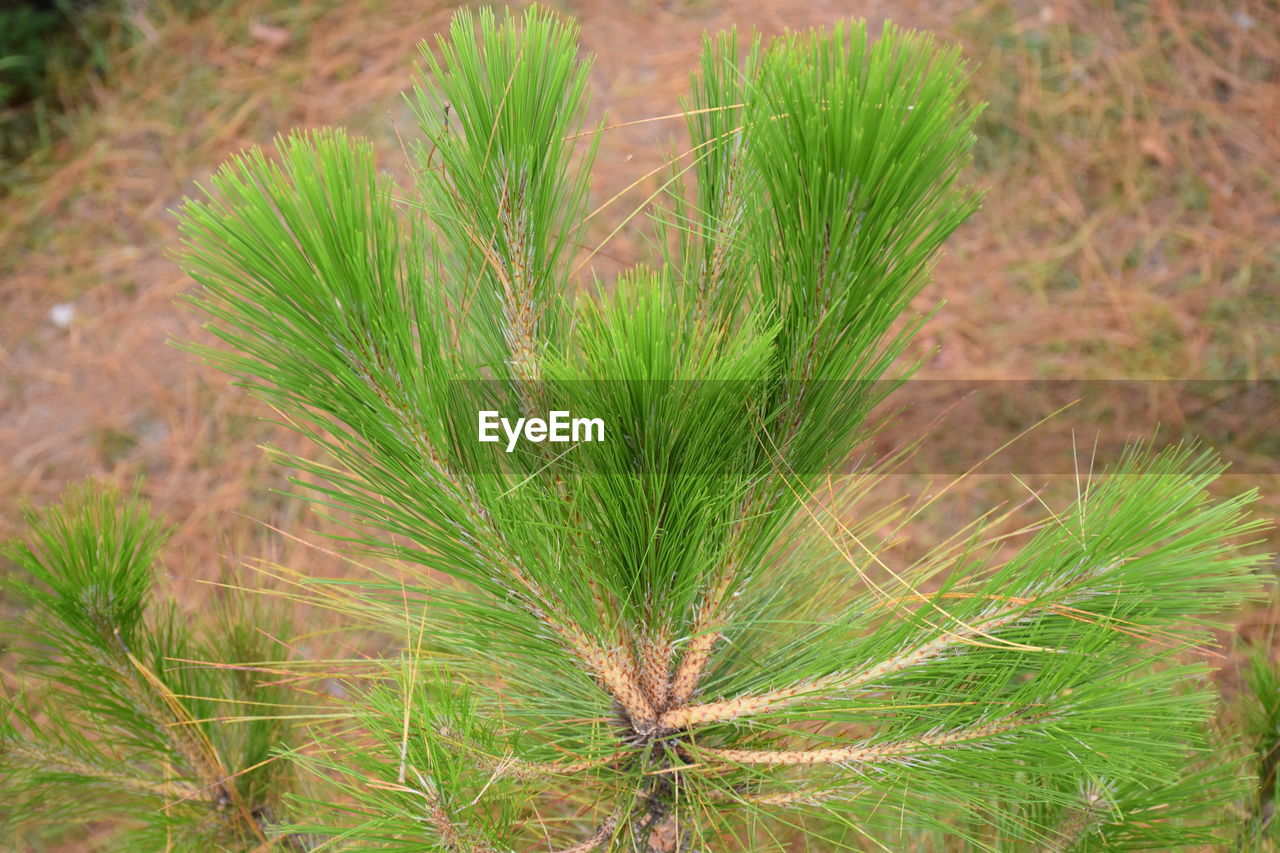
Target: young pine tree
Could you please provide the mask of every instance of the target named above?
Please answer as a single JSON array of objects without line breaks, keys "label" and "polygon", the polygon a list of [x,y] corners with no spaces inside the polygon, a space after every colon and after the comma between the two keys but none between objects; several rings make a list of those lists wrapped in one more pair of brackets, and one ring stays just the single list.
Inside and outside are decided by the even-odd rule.
[{"label": "young pine tree", "polygon": [[[861,23],[769,41],[708,38],[685,112],[693,147],[675,160],[656,219],[662,263],[582,286],[584,226],[607,208],[589,209],[589,168],[601,128],[586,129],[588,61],[577,55],[574,27],[539,9],[516,15],[458,13],[410,96],[421,122],[411,187],[378,172],[370,145],[338,131],[306,132],[233,160],[182,213],[184,266],[201,286],[192,299],[225,346],[199,348],[316,444],[322,459],[285,457],[314,501],[348,523],[352,548],[387,558],[381,575],[338,585],[302,580],[302,595],[399,639],[374,678],[351,679],[347,717],[288,754],[319,791],[292,801],[288,844],[326,849],[482,851],[731,851],[793,849],[1168,849],[1205,843],[1219,831],[1238,768],[1213,765],[1204,731],[1214,700],[1186,652],[1205,638],[1201,620],[1242,600],[1259,559],[1236,555],[1250,497],[1211,499],[1207,490],[1223,467],[1205,452],[1132,448],[1011,545],[990,516],[908,564],[890,565],[882,550],[918,512],[851,512],[881,472],[845,462],[874,426],[869,413],[910,370],[895,365],[919,320],[900,321],[944,240],[978,204],[962,181],[976,110],[961,99],[965,70],[956,51],[890,25],[873,40]],[[598,422],[573,441],[479,440],[485,411],[514,421],[556,411]]]},{"label": "young pine tree", "polygon": [[[5,716],[0,726],[0,845],[8,849],[45,849],[50,829],[87,827],[97,820],[112,825],[115,850],[251,849],[268,841],[293,769],[276,755],[288,742],[282,718],[276,714],[287,696],[269,672],[280,665],[280,648],[271,638],[284,635],[285,623],[260,611],[252,601],[218,609],[199,629],[173,605],[153,601],[156,555],[168,533],[138,499],[84,485],[70,489],[61,504],[27,512],[28,535],[2,552],[21,572],[5,586],[26,617],[6,631],[15,640],[21,691],[0,704]],[[243,715],[244,724],[224,725],[217,721]]]}]

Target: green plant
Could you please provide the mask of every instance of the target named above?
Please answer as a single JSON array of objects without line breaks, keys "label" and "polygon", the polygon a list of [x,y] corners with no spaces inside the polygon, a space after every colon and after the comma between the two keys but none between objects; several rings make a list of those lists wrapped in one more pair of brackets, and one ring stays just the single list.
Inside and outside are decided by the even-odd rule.
[{"label": "green plant", "polygon": [[[152,0],[14,0],[0,5],[0,164],[8,166],[42,158],[51,144],[67,133],[71,115],[88,101],[93,88],[85,84],[92,79],[109,83],[122,65],[131,61],[126,52],[138,45],[155,20],[190,18],[218,7],[222,0],[187,0],[174,4]],[[14,180],[6,174],[0,184],[0,195],[9,189]]]},{"label": "green plant", "polygon": [[0,105],[27,98],[40,87],[45,54],[48,48],[45,39],[58,22],[58,14],[53,11],[24,5],[0,11],[0,33],[0,70],[5,71],[5,78],[0,81]]},{"label": "green plant", "polygon": [[0,162],[22,160],[47,141],[50,127],[47,115],[51,107],[62,106],[54,83],[55,73],[63,68],[81,69],[85,74],[101,73],[106,67],[101,50],[108,40],[97,25],[107,16],[91,4],[57,0],[51,3],[20,2],[0,7]]},{"label": "green plant", "polygon": [[[674,166],[657,222],[664,262],[591,289],[576,286],[596,130],[585,130],[587,63],[576,55],[573,28],[536,9],[518,17],[459,13],[412,94],[423,134],[411,189],[378,172],[370,145],[333,130],[281,139],[277,161],[256,150],[229,163],[182,212],[184,266],[201,286],[192,299],[224,346],[194,348],[264,399],[324,453],[323,461],[276,454],[304,473],[298,488],[349,527],[348,546],[389,560],[370,578],[296,581],[295,595],[395,638],[374,672],[351,678],[343,720],[285,753],[320,789],[295,798],[279,843],[321,849],[765,851],[802,838],[814,849],[900,848],[945,837],[977,849],[1188,846],[1214,838],[1222,803],[1238,796],[1234,769],[1209,763],[1204,730],[1214,699],[1184,652],[1205,639],[1201,619],[1237,604],[1252,588],[1257,559],[1234,550],[1259,525],[1245,516],[1251,495],[1216,501],[1206,491],[1223,467],[1208,453],[1131,448],[1102,474],[1083,478],[1076,498],[1015,538],[991,515],[909,564],[895,564],[890,545],[928,505],[862,510],[885,470],[878,464],[843,473],[850,450],[877,428],[869,413],[911,370],[893,367],[919,321],[899,319],[926,281],[935,251],[978,204],[962,181],[976,113],[959,100],[965,72],[957,52],[890,25],[873,41],[861,24],[741,45],[732,34],[707,40],[686,113],[693,146]],[[600,424],[603,439],[553,444],[528,429],[482,441],[486,411],[517,421],[566,412]]]},{"label": "green plant", "polygon": [[1243,649],[1238,665],[1239,685],[1231,702],[1227,703],[1224,712],[1226,725],[1239,734],[1239,744],[1245,750],[1251,785],[1240,809],[1242,816],[1239,849],[1263,851],[1275,849],[1277,837],[1274,819],[1277,803],[1277,774],[1280,770],[1280,673],[1272,659],[1274,636],[1269,630],[1257,645]]},{"label": "green plant", "polygon": [[[28,512],[29,535],[4,553],[25,573],[8,585],[27,612],[18,635],[25,689],[5,703],[5,720],[0,726],[0,761],[6,784],[0,815],[7,824],[83,825],[105,818],[122,824],[116,839],[126,849],[241,847],[266,841],[291,769],[272,754],[287,745],[281,721],[262,711],[284,700],[283,691],[258,670],[282,656],[269,637],[281,635],[284,625],[253,609],[224,608],[198,632],[175,607],[152,604],[155,556],[167,534],[137,498],[122,499],[114,492],[83,486],[70,491],[62,504]],[[243,725],[220,725],[214,721],[239,714],[249,717]]]}]

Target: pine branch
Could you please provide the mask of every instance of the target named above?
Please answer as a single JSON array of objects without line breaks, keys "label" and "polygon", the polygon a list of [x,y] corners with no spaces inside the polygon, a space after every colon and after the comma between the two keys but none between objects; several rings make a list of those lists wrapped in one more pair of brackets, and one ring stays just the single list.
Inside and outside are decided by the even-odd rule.
[{"label": "pine branch", "polygon": [[472,835],[463,827],[459,827],[441,802],[440,796],[432,784],[428,782],[416,768],[411,768],[419,783],[419,788],[410,790],[418,795],[425,801],[427,809],[427,819],[439,835],[446,849],[452,853],[463,853],[468,850],[474,853],[495,853],[494,848],[485,841]]},{"label": "pine branch", "polygon": [[719,629],[723,627],[723,611],[726,606],[729,592],[736,579],[737,562],[731,560],[722,572],[719,581],[705,595],[694,620],[692,633],[672,682],[671,693],[671,705],[677,709],[686,705],[693,696],[703,677],[717,643],[722,638]]},{"label": "pine branch", "polygon": [[590,853],[609,843],[615,836],[619,822],[619,816],[615,813],[604,820],[596,829],[591,836],[580,843],[561,849],[556,853]]},{"label": "pine branch", "polygon": [[1040,714],[1010,717],[964,729],[925,735],[907,741],[869,744],[862,742],[846,746],[799,750],[765,750],[725,749],[693,746],[689,749],[696,755],[735,765],[754,764],[777,766],[833,764],[856,770],[859,766],[896,762],[910,762],[939,748],[968,745],[1010,734],[1044,719]]},{"label": "pine branch", "polygon": [[532,780],[574,776],[590,770],[605,768],[618,764],[620,760],[636,755],[635,749],[624,749],[599,759],[590,759],[573,762],[536,762],[524,760],[509,755],[497,760],[473,756],[477,761],[477,766],[490,770],[494,775],[527,781]]},{"label": "pine branch", "polygon": [[1069,809],[1055,832],[1056,838],[1044,848],[1044,853],[1065,853],[1075,848],[1086,835],[1096,830],[1103,819],[1108,805],[1103,787],[1097,782],[1091,782],[1080,798],[1080,802]]},{"label": "pine branch", "polygon": [[[31,690],[10,704],[0,735],[0,770],[14,795],[17,823],[77,824],[111,802],[130,801],[130,820],[174,843],[183,839],[221,845],[268,843],[264,817],[282,793],[274,785],[284,776],[267,754],[285,740],[276,720],[244,719],[233,732],[221,729],[223,717],[208,711],[273,699],[271,691],[256,694],[260,678],[213,668],[166,668],[165,655],[193,658],[196,632],[171,609],[151,607],[152,563],[164,530],[140,501],[86,485],[69,491],[60,504],[27,512],[31,527],[25,539],[7,549],[27,575],[13,584],[26,608],[20,656],[27,671],[39,676]],[[249,606],[233,615],[228,611],[207,628],[216,629],[218,650],[211,657],[259,648],[257,627],[249,644],[243,643]],[[51,804],[49,809],[21,809],[22,797]],[[82,796],[91,789],[102,802]]]},{"label": "pine branch", "polygon": [[648,631],[640,638],[640,663],[639,680],[650,706],[656,712],[665,709],[668,705],[673,686],[671,675],[671,668],[674,657],[674,649],[672,643],[664,636],[655,636],[652,631]]},{"label": "pine branch", "polygon": [[64,751],[41,746],[31,742],[26,743],[14,741],[4,744],[5,761],[20,759],[28,770],[77,776],[87,780],[104,782],[109,788],[156,798],[169,803],[182,802],[195,799],[211,802],[216,802],[216,797],[187,782],[160,782],[135,776],[125,772],[91,764],[82,758]]},{"label": "pine branch", "polygon": [[800,702],[826,701],[882,679],[928,662],[954,647],[989,637],[1000,628],[1034,616],[1035,612],[1020,604],[1014,608],[993,615],[973,625],[960,624],[957,628],[943,627],[943,635],[855,673],[837,673],[762,694],[743,696],[721,701],[675,708],[663,714],[658,724],[662,731],[672,732],[779,711]]}]

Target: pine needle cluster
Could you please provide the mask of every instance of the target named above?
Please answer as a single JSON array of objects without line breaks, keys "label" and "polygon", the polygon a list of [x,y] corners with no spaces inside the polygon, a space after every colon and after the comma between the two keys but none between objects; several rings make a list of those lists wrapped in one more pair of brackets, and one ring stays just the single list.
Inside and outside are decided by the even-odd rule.
[{"label": "pine needle cluster", "polygon": [[[693,146],[674,160],[652,213],[661,261],[582,287],[585,229],[607,206],[590,209],[589,174],[601,127],[586,127],[589,61],[578,54],[573,26],[538,8],[519,15],[460,12],[432,50],[410,97],[420,119],[412,187],[398,187],[376,166],[371,145],[336,129],[298,134],[232,160],[182,212],[182,263],[201,287],[191,299],[222,344],[195,349],[263,399],[322,452],[319,460],[276,454],[301,473],[299,492],[349,525],[348,547],[386,560],[378,576],[338,584],[296,579],[296,595],[393,636],[403,647],[351,684],[343,722],[282,753],[324,792],[291,799],[294,825],[274,838],[313,849],[634,851],[773,850],[800,836],[814,849],[899,849],[931,838],[978,849],[1172,848],[1213,839],[1224,803],[1236,797],[1235,768],[1212,765],[1205,729],[1214,701],[1188,651],[1206,640],[1205,620],[1248,596],[1260,558],[1239,554],[1251,495],[1215,500],[1207,491],[1224,466],[1209,452],[1133,448],[1082,479],[1077,497],[1010,541],[989,515],[914,561],[892,564],[885,550],[927,506],[853,513],[883,472],[846,463],[852,448],[878,428],[871,412],[911,371],[896,364],[920,319],[903,319],[944,241],[979,203],[964,181],[977,110],[963,99],[964,65],[956,50],[890,24],[874,39],[860,22],[773,40],[708,37],[684,112]],[[53,593],[33,592],[31,600],[111,653],[121,684],[178,656],[150,628],[148,652],[134,651],[144,582],[126,569],[96,601],[136,601],[105,635],[95,621],[119,605],[65,603],[75,587],[34,556],[22,561]],[[558,409],[602,420],[607,436],[598,444],[521,441],[513,449],[477,440],[478,412],[533,418]],[[201,770],[166,730],[149,765],[182,768],[195,787]],[[155,537],[130,521],[140,565]],[[172,688],[183,696],[226,696],[224,686]]]},{"label": "pine needle cluster", "polygon": [[[281,720],[263,709],[283,704],[284,694],[264,673],[281,655],[271,636],[287,625],[255,610],[252,601],[219,610],[199,630],[171,603],[153,602],[156,554],[168,533],[141,501],[87,484],[71,489],[60,504],[28,511],[29,534],[4,552],[21,571],[6,587],[25,608],[25,620],[15,627],[22,691],[5,701],[5,719],[0,728],[0,767],[5,785],[0,821],[15,827],[83,827],[98,819],[119,827],[113,838],[124,849],[250,849],[269,840],[292,769],[275,758],[288,745]],[[244,723],[229,726],[222,721],[239,716]]]}]

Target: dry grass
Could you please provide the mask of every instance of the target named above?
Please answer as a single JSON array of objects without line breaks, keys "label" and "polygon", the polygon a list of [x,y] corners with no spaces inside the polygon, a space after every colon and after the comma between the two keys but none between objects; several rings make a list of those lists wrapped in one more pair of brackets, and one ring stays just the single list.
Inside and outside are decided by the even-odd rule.
[{"label": "dry grass", "polygon": [[[929,378],[1276,378],[1280,366],[1280,7],[1255,0],[1229,4],[1151,2],[798,2],[614,2],[582,0],[556,4],[582,21],[584,48],[595,53],[595,106],[617,122],[672,112],[696,57],[699,32],[734,24],[771,33],[858,15],[936,30],[943,39],[960,41],[977,64],[974,95],[991,104],[980,126],[977,178],[990,189],[986,206],[953,240],[921,309],[947,301],[918,343]],[[145,475],[144,493],[178,529],[168,562],[172,574],[211,578],[228,555],[269,557],[316,574],[345,571],[338,560],[265,530],[259,521],[290,531],[321,524],[269,490],[285,487],[285,474],[265,462],[260,444],[298,445],[281,430],[258,420],[266,411],[165,342],[202,337],[194,317],[173,301],[189,284],[166,254],[177,238],[169,210],[227,155],[288,128],[340,123],[375,139],[389,169],[400,167],[395,125],[409,133],[409,116],[395,95],[408,85],[417,42],[441,28],[450,10],[433,0],[329,0],[295,7],[272,0],[245,0],[194,21],[153,10],[116,78],[74,122],[74,131],[0,205],[0,538],[17,531],[19,499],[50,501],[69,481],[89,476],[126,483]],[[662,152],[681,146],[679,122],[635,124],[607,134],[592,191],[597,200],[607,199],[662,163]],[[1264,513],[1280,507],[1275,453],[1256,443],[1235,459],[1247,473],[1231,477],[1227,488],[1262,487]],[[924,542],[992,501],[1017,497],[1018,486],[979,477],[953,501]],[[650,252],[635,224],[623,229],[592,262],[603,278]],[[617,218],[655,192],[656,175],[625,191],[615,207]],[[70,301],[77,312],[69,330],[50,323],[49,310]],[[179,592],[194,605],[207,591],[179,582]],[[1238,429],[1270,434],[1267,423],[1241,422]],[[608,234],[617,219],[593,226],[596,241]]]}]

